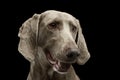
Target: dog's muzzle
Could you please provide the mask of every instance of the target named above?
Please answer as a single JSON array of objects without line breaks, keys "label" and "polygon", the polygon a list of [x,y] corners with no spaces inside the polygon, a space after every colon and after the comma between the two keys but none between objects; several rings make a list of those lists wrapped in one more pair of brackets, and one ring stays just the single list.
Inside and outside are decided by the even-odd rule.
[{"label": "dog's muzzle", "polygon": [[68,61],[66,62],[62,62],[62,61],[58,59],[54,59],[50,51],[46,49],[45,51],[46,57],[48,61],[52,66],[55,71],[61,74],[63,74],[67,73],[67,71],[71,68],[69,67],[73,64],[71,63],[75,63],[76,60],[79,55],[78,51],[77,51],[74,49],[67,51],[66,55],[66,59],[68,59]]}]

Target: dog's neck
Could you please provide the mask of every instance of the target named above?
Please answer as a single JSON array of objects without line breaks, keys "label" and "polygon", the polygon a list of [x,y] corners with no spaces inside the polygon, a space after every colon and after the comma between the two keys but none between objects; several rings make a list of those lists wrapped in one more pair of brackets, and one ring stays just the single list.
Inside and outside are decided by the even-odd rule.
[{"label": "dog's neck", "polygon": [[48,73],[46,72],[49,72],[50,68],[50,66],[44,65],[41,66],[41,65],[35,62],[32,62],[31,65],[29,75],[27,80],[50,80],[49,77]]}]

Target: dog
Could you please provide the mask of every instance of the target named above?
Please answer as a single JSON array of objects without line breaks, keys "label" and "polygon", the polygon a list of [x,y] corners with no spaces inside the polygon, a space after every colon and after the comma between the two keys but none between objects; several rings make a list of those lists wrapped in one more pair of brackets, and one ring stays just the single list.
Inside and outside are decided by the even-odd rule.
[{"label": "dog", "polygon": [[86,63],[89,60],[90,56],[82,31],[82,29],[80,25],[79,20],[74,17],[68,13],[54,10],[48,10],[40,14],[35,14],[30,18],[23,23],[19,30],[19,31],[18,35],[20,39],[18,47],[18,51],[31,63],[30,66],[30,71],[27,80],[80,80],[80,79],[75,72],[75,71],[72,65],[74,63],[78,63],[76,64],[82,65]]}]

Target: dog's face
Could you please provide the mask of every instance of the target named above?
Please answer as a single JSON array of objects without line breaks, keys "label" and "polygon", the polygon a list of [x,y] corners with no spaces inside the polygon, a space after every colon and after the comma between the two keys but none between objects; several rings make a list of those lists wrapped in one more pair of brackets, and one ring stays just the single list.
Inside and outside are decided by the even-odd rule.
[{"label": "dog's face", "polygon": [[38,41],[38,42],[43,49],[47,58],[48,61],[50,62],[54,69],[55,70],[59,72],[67,72],[67,71],[69,68],[71,64],[76,62],[78,57],[82,55],[80,55],[80,49],[79,51],[76,41],[75,43],[75,39],[76,39],[79,28],[78,24],[77,19],[76,19],[71,15],[66,13],[54,11],[48,11],[44,13],[40,16],[43,16],[42,20],[41,20],[39,28],[41,32],[38,32],[40,33],[38,34],[43,36],[39,36]]},{"label": "dog's face", "polygon": [[[83,64],[88,60],[90,56],[88,51],[86,45],[84,38],[82,34],[82,32],[81,28],[79,24],[79,21],[71,15],[67,13],[63,12],[55,11],[47,11],[41,14],[40,14],[39,18],[37,17],[32,18],[36,20],[33,21],[32,27],[34,23],[35,24],[38,26],[37,29],[34,30],[35,27],[33,27],[33,31],[35,34],[29,33],[29,37],[31,34],[34,35],[32,36],[37,35],[35,39],[32,39],[30,36],[30,40],[33,42],[29,42],[27,43],[34,44],[33,40],[34,41],[37,41],[37,46],[41,47],[43,50],[47,60],[56,72],[63,73],[67,72],[71,65],[73,63],[77,62],[77,63],[82,65]],[[31,44],[30,47],[32,49],[36,47],[32,47],[32,45]],[[35,23],[37,20],[37,24]],[[40,53],[38,52],[38,54],[42,54]],[[21,45],[20,48],[22,48]],[[21,52],[23,52],[22,49]],[[32,59],[34,56],[32,53],[33,56]],[[25,55],[27,54],[22,54]],[[37,30],[37,34],[36,32]],[[27,48],[29,48],[28,46]],[[31,56],[30,57],[31,59]]]}]

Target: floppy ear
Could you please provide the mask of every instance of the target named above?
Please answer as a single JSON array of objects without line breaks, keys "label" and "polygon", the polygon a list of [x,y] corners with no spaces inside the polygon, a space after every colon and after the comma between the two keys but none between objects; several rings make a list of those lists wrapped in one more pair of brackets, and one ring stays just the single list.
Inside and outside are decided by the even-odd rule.
[{"label": "floppy ear", "polygon": [[40,14],[35,14],[31,17],[33,18],[30,18],[23,23],[19,30],[18,36],[20,37],[19,45],[18,46],[18,50],[27,60],[31,62],[34,58],[36,45],[36,40],[38,32],[36,31],[38,31],[38,27],[39,23]]},{"label": "floppy ear", "polygon": [[86,63],[90,57],[90,55],[88,51],[84,37],[82,33],[82,31],[79,21],[77,19],[77,23],[79,27],[77,39],[77,44],[80,51],[80,56],[78,58],[77,63],[80,65],[82,65]]}]

